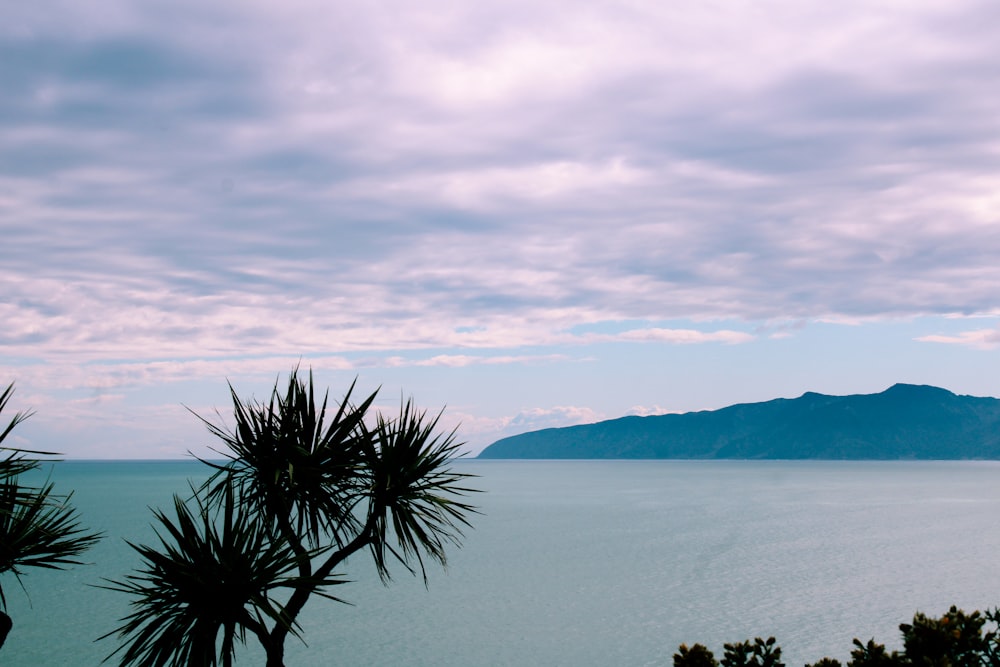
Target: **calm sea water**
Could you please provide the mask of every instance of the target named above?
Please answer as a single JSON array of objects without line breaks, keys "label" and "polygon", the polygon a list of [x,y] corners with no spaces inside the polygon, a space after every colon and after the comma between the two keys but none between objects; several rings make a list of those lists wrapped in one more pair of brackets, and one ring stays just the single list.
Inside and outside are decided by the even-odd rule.
[{"label": "calm sea water", "polygon": [[[826,656],[847,660],[854,636],[899,647],[898,626],[918,610],[937,615],[954,603],[969,610],[1000,605],[1000,462],[897,462],[460,461],[461,469],[478,475],[480,509],[462,549],[453,550],[448,570],[432,570],[428,588],[402,570],[388,588],[382,586],[365,558],[354,558],[343,571],[356,581],[335,591],[354,606],[313,599],[302,622],[308,646],[289,641],[288,665],[482,666],[668,666],[679,643],[702,642],[721,655],[722,643],[774,634],[792,667]],[[197,462],[68,462],[57,465],[53,478],[59,489],[73,489],[85,522],[109,536],[87,556],[94,564],[65,572],[33,572],[24,579],[28,597],[8,575],[3,581],[15,627],[0,655],[0,666],[95,665],[116,646],[113,640],[93,641],[127,612],[127,597],[91,587],[105,577],[123,577],[137,562],[124,540],[152,540],[149,506],[167,507],[173,491],[186,491],[188,478],[199,482],[206,473]],[[240,657],[240,665],[263,665],[262,657],[252,644]]]}]

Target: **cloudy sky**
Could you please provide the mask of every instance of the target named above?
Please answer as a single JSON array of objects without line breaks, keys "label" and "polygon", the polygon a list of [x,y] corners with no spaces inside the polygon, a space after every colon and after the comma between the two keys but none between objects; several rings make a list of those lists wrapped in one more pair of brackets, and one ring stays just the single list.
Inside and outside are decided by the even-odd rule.
[{"label": "cloudy sky", "polygon": [[407,395],[458,428],[472,454],[504,434],[620,416],[706,409],[815,391],[838,394],[877,392],[896,382],[935,384],[963,394],[1000,396],[1000,4],[967,0],[561,1],[143,0],[6,2],[0,38],[0,383],[17,382],[12,408],[36,410],[14,441],[80,458],[179,457],[212,444],[191,411],[227,413],[227,379],[241,393],[263,397],[276,378],[301,362],[338,399],[354,378],[390,411]]}]

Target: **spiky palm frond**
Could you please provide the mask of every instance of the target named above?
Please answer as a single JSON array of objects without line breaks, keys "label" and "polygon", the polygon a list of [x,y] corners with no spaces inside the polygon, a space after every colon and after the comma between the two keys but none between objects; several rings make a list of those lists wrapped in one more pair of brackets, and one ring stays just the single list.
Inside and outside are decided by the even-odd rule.
[{"label": "spiky palm frond", "polygon": [[[133,546],[143,558],[143,569],[107,587],[134,595],[133,610],[113,632],[128,642],[112,654],[124,665],[147,667],[196,664],[213,666],[232,659],[234,642],[254,633],[267,653],[269,666],[283,664],[284,638],[297,631],[295,621],[312,594],[336,600],[326,588],[344,582],[332,573],[352,554],[370,548],[382,581],[389,580],[388,559],[394,557],[411,571],[424,573],[425,556],[444,564],[446,544],[459,542],[467,515],[477,510],[460,498],[473,490],[461,485],[469,475],[454,472],[447,467],[459,447],[454,434],[436,435],[439,416],[430,420],[409,401],[403,403],[397,420],[377,416],[371,426],[364,420],[378,392],[356,404],[352,403],[353,383],[340,404],[328,413],[328,394],[316,401],[312,373],[303,380],[295,368],[283,392],[276,383],[267,402],[241,399],[230,384],[235,423],[232,429],[198,417],[224,445],[217,451],[227,459],[221,463],[202,461],[216,470],[205,484],[193,490],[196,512],[175,496],[175,520],[157,510],[159,545]],[[278,587],[291,591],[282,604],[271,596]]]},{"label": "spiky palm frond", "polygon": [[459,544],[463,527],[470,526],[466,515],[477,512],[474,506],[458,499],[476,491],[463,485],[462,481],[474,475],[454,472],[448,465],[461,445],[456,439],[455,431],[446,434],[436,433],[441,413],[429,420],[425,411],[418,411],[410,399],[402,403],[397,419],[387,419],[379,413],[367,452],[371,491],[368,519],[374,526],[370,547],[379,575],[386,581],[389,577],[387,554],[391,554],[414,573],[413,559],[426,582],[425,554],[442,565],[446,564],[445,544]]},{"label": "spiky palm frond", "polygon": [[[38,468],[42,461],[29,455],[53,455],[47,452],[1,447],[5,455],[0,460],[0,575],[9,572],[19,579],[27,568],[64,569],[67,565],[81,564],[77,557],[100,539],[100,534],[88,532],[80,526],[77,513],[69,504],[71,495],[55,495],[53,483],[47,481],[40,486],[24,485],[20,475]],[[6,427],[0,430],[0,444],[15,427],[30,416],[31,412],[17,412]],[[0,393],[0,414],[6,408],[14,387],[13,382]],[[6,596],[0,584],[0,609],[6,609]]]},{"label": "spiky palm frond", "polygon": [[[19,449],[0,446],[0,450],[4,452],[4,456],[0,460],[0,480],[15,477],[38,467],[39,461],[27,457],[28,452]],[[0,445],[15,427],[30,416],[31,412],[16,412],[8,424],[0,430]],[[0,414],[4,411],[14,390],[14,386],[11,382],[0,394]],[[45,454],[42,452],[29,452],[37,454]]]},{"label": "spiky palm frond", "polygon": [[12,508],[22,503],[31,503],[32,493],[37,492],[37,488],[24,486],[18,483],[20,476],[40,467],[40,460],[27,457],[27,453],[21,450],[0,447],[0,452],[3,456],[0,460],[0,483],[12,487],[3,495],[10,500],[0,505],[0,516],[9,514]]},{"label": "spiky palm frond", "polygon": [[277,383],[267,403],[240,399],[230,385],[235,424],[231,430],[200,417],[212,433],[224,443],[225,449],[219,452],[229,460],[223,465],[210,463],[217,471],[204,486],[209,498],[217,499],[232,484],[248,511],[260,517],[272,531],[286,519],[285,535],[305,536],[310,546],[315,547],[328,535],[339,547],[354,537],[361,528],[354,508],[365,491],[357,484],[364,461],[363,448],[358,436],[360,426],[377,393],[373,393],[356,406],[351,403],[352,385],[331,418],[327,421],[328,394],[318,404],[315,397],[312,373],[303,381],[295,368],[290,375],[285,395],[279,394]]},{"label": "spiky palm frond", "polygon": [[[11,421],[0,433],[0,443],[2,443],[9,434],[18,424],[26,419],[30,416],[31,412],[19,412],[14,415]],[[14,384],[10,383],[0,394],[0,413],[2,413],[14,391]]]},{"label": "spiky palm frond", "polygon": [[[77,557],[101,539],[99,534],[88,532],[80,526],[77,513],[68,503],[71,495],[58,496],[53,493],[53,483],[47,483],[39,489],[26,492],[17,482],[17,477],[0,482],[0,573],[9,572],[20,578],[26,568],[64,569],[68,565],[81,564]],[[0,586],[0,603],[6,609],[6,601],[2,586]]]},{"label": "spiky palm frond", "polygon": [[279,589],[307,585],[319,588],[344,582],[334,577],[305,581],[295,575],[299,557],[288,543],[274,538],[256,519],[239,506],[232,488],[222,491],[221,503],[210,505],[194,495],[194,510],[178,496],[174,496],[174,519],[156,510],[158,546],[128,544],[141,555],[143,564],[139,574],[127,575],[124,581],[109,581],[107,588],[133,595],[132,612],[122,620],[121,626],[101,638],[116,634],[128,642],[107,657],[119,656],[120,664],[147,667],[201,665],[229,664],[235,652],[235,641],[244,642],[248,630],[262,639],[266,637],[265,622],[273,621],[295,632],[293,621],[285,616],[282,604],[272,596]]}]

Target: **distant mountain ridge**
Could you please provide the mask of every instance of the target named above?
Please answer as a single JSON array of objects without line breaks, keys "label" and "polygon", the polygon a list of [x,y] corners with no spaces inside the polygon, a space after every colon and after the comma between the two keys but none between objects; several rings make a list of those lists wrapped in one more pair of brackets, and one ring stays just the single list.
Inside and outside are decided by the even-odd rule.
[{"label": "distant mountain ridge", "polygon": [[1000,459],[1000,398],[957,395],[945,389],[926,385],[897,384],[878,394],[834,396],[808,392],[798,398],[734,405],[716,410],[642,417],[632,416],[590,424],[540,430],[502,439],[487,447],[477,458],[490,459],[848,459],[877,460],[934,459]]}]

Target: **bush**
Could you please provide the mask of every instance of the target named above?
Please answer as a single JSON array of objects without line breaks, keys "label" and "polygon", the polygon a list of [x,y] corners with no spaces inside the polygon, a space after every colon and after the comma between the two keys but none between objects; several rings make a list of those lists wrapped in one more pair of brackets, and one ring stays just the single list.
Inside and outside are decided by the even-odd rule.
[{"label": "bush", "polygon": [[[846,667],[1000,667],[1000,607],[985,613],[977,611],[968,614],[954,606],[939,618],[929,617],[918,611],[912,621],[899,626],[903,639],[903,652],[888,652],[883,644],[876,643],[873,638],[863,645],[859,639],[853,639],[854,648]],[[781,660],[781,651],[772,636],[766,640],[757,637],[752,641],[724,644],[724,658],[717,662],[711,651],[702,644],[696,644],[690,648],[683,643],[673,657],[673,667],[749,667],[785,667]],[[841,663],[836,659],[825,657],[804,667],[841,667]]]}]

